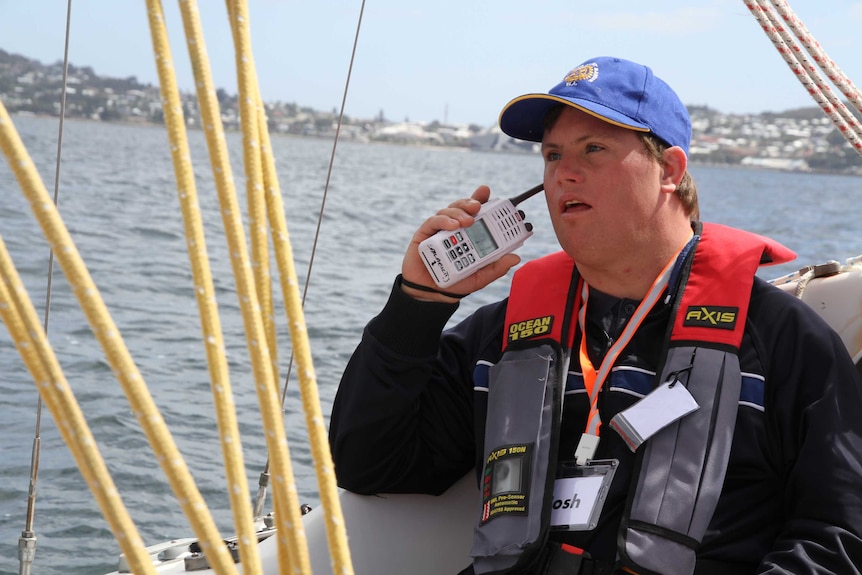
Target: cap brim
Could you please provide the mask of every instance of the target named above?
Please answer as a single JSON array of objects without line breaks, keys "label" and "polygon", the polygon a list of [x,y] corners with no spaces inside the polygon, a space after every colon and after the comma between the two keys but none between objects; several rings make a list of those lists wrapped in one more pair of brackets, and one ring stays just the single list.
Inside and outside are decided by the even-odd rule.
[{"label": "cap brim", "polygon": [[513,138],[541,143],[543,137],[545,116],[549,110],[559,104],[563,104],[573,107],[609,123],[633,130],[647,132],[651,131],[649,127],[628,117],[612,109],[588,100],[561,97],[548,94],[527,94],[511,100],[502,110],[499,119],[499,124],[502,131]]}]

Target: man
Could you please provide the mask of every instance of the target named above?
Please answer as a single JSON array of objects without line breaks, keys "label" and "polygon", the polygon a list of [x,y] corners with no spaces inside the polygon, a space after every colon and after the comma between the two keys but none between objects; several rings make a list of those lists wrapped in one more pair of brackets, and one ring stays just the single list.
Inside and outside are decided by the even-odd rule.
[{"label": "man", "polygon": [[511,101],[501,113],[500,128],[513,137],[542,142],[546,202],[562,252],[525,264],[514,276],[509,299],[482,308],[451,330],[442,331],[459,299],[505,275],[520,259],[513,253],[443,290],[433,284],[416,246],[437,231],[469,226],[490,191],[485,186],[426,220],[415,233],[386,307],[369,325],[344,374],[333,408],[330,437],[340,485],[359,493],[400,492],[440,493],[473,468],[483,489],[483,506],[477,505],[472,569],[477,573],[860,573],[862,546],[862,383],[839,338],[812,310],[754,275],[758,264],[790,260],[792,252],[762,237],[698,221],[696,191],[686,168],[691,124],[679,97],[647,67],[616,58],[594,58],[577,67],[546,94],[529,94]]}]

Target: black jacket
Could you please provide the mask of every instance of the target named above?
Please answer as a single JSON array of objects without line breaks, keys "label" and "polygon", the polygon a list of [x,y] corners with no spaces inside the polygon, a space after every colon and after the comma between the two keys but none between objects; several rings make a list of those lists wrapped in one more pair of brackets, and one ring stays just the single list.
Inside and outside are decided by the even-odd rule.
[{"label": "black jacket", "polygon": [[[860,573],[862,562],[862,381],[838,336],[808,306],[756,277],[740,357],[743,379],[740,408],[723,492],[698,557],[740,563],[759,573]],[[480,469],[487,395],[488,368],[500,359],[506,300],[483,307],[452,329],[442,331],[458,305],[419,302],[402,293],[397,283],[386,306],[369,324],[343,375],[331,416],[330,440],[340,486],[359,493],[404,492],[440,494],[471,469]],[[609,382],[602,389],[599,406],[604,423],[650,391],[670,314],[669,307],[659,302],[620,357]],[[621,462],[596,530],[564,534],[560,539],[589,551],[595,559],[615,560],[617,531],[630,484],[634,456],[611,428],[604,428],[596,459],[615,458]],[[595,366],[633,307],[629,301],[592,295],[587,328],[590,353]],[[560,460],[571,459],[590,407],[578,377],[570,372],[561,431]]]}]

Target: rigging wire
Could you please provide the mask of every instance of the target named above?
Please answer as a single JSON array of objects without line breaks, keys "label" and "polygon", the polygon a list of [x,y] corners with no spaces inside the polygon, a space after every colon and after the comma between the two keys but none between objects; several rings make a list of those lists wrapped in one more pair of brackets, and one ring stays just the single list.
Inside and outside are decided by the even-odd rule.
[{"label": "rigging wire", "polygon": [[841,90],[848,99],[858,107],[862,100],[858,90],[823,51],[791,9],[786,0],[742,0],[753,15],[797,79],[856,152],[862,156],[862,127],[856,117],[848,110],[846,105],[836,96],[796,41],[793,34],[799,39],[814,61]]},{"label": "rigging wire", "polygon": [[[316,251],[322,226],[322,223],[335,156],[341,128],[343,123],[344,113],[359,37],[366,0],[362,0],[359,13],[342,99],[339,116],[336,127],[319,213],[301,300],[303,308],[306,300],[314,263]],[[270,462],[268,458],[265,467],[259,478],[259,489],[256,495],[253,507],[254,517],[259,518],[262,514],[269,477]],[[294,355],[292,351],[284,381],[281,400],[283,406],[285,401],[293,364]]]},{"label": "rigging wire", "polygon": [[[36,488],[41,449],[41,423],[43,407],[42,396],[38,395],[37,400],[35,430],[32,449],[30,474],[25,525],[18,542],[19,575],[29,575],[35,558],[37,539],[34,531]],[[61,161],[66,102],[69,53],[70,28],[72,0],[68,0],[65,28],[64,53],[61,96],[56,158],[53,203],[58,206]],[[43,328],[46,334],[49,326],[54,264],[55,259],[53,250],[49,250],[45,306]]]},{"label": "rigging wire", "polygon": [[[351,75],[355,57],[365,4],[365,0],[363,0],[361,4],[347,76],[343,93],[339,117],[337,124],[323,193],[316,231],[314,238],[302,299],[303,305],[305,301],[309,286],[317,246],[331,177],[340,130],[343,122],[344,113]],[[290,372],[289,368],[288,377]]]},{"label": "rigging wire", "polygon": [[855,107],[862,114],[862,93],[846,75],[825,52],[791,8],[786,0],[772,0],[773,6],[800,41],[815,61],[824,72],[830,80],[832,80],[845,96]]}]

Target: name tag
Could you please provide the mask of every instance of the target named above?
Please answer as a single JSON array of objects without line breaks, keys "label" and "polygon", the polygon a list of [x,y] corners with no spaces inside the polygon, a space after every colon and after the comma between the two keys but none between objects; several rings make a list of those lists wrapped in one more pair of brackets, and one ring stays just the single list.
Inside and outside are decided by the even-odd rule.
[{"label": "name tag", "polygon": [[619,413],[613,417],[609,424],[622,438],[631,450],[636,451],[639,446],[650,437],[663,428],[699,408],[698,404],[684,385],[674,378],[664,383],[629,408]]},{"label": "name tag", "polygon": [[591,530],[596,527],[609,489],[618,464],[618,460],[597,460],[585,465],[562,464],[554,486],[554,496],[551,514],[551,528],[555,530],[580,531]]}]

